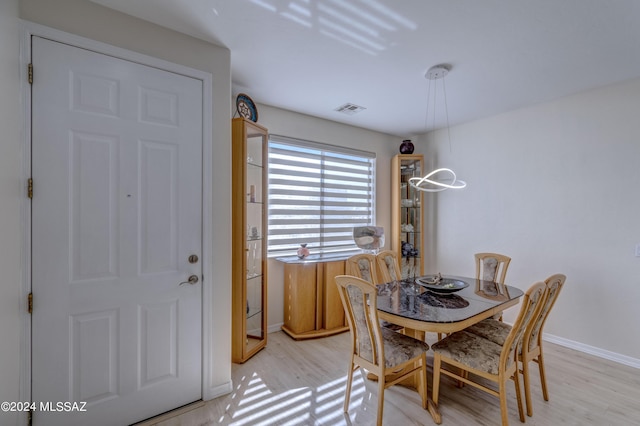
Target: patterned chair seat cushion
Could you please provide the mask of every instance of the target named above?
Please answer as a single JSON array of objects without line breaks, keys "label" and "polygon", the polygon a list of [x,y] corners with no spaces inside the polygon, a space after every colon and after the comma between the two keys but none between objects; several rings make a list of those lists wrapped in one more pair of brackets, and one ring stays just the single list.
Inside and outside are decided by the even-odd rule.
[{"label": "patterned chair seat cushion", "polygon": [[465,329],[464,331],[471,333],[489,340],[501,346],[503,346],[508,335],[511,331],[512,327],[509,325],[495,319],[490,318],[481,321]]},{"label": "patterned chair seat cushion", "polygon": [[385,366],[388,368],[396,366],[416,357],[429,350],[429,346],[427,343],[382,327],[381,332],[384,342]]},{"label": "patterned chair seat cushion", "polygon": [[495,375],[499,374],[499,363],[502,346],[480,336],[464,331],[460,331],[452,334],[432,345],[432,350],[440,354],[445,357],[469,366],[474,369]]}]

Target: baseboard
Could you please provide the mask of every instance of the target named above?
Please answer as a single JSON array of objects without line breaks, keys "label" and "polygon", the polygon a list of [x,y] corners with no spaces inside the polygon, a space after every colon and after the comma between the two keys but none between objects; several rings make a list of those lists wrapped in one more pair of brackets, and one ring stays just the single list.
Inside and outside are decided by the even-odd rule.
[{"label": "baseboard", "polygon": [[232,382],[230,381],[217,386],[210,387],[205,389],[203,396],[203,402],[209,400],[231,393],[233,390]]},{"label": "baseboard", "polygon": [[188,412],[196,409],[201,407],[205,405],[204,401],[201,400],[184,406],[148,419],[142,421],[134,424],[131,426],[154,426],[162,422],[168,421],[170,419],[175,418]]},{"label": "baseboard", "polygon": [[271,333],[281,331],[281,326],[282,328],[283,323],[277,323],[279,324],[269,325],[267,331],[269,333]]},{"label": "baseboard", "polygon": [[582,352],[632,367],[640,369],[640,359],[634,358],[588,345],[563,338],[543,333],[543,340]]}]

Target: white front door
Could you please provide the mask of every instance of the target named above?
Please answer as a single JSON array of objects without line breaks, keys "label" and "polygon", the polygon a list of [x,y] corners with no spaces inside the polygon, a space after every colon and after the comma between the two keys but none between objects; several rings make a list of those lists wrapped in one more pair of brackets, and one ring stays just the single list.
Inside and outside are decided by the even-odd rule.
[{"label": "white front door", "polygon": [[[202,153],[202,81],[34,36],[31,43],[34,78],[32,89],[32,172],[35,193],[32,202],[32,288],[34,299],[32,322],[32,401],[38,405],[33,414],[33,425],[127,425],[202,398],[201,361]],[[86,411],[66,411],[67,406]]]}]

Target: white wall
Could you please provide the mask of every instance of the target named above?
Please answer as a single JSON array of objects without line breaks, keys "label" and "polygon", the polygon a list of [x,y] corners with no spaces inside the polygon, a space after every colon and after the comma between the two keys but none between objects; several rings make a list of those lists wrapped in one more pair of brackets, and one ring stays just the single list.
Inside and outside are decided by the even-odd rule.
[{"label": "white wall", "polygon": [[[206,389],[230,389],[231,369],[230,309],[231,295],[231,260],[229,250],[231,213],[230,170],[231,157],[230,102],[231,95],[230,52],[226,49],[158,26],[100,6],[86,0],[20,0],[20,17],[29,21],[196,69],[211,73],[213,77],[213,115],[212,119],[213,137],[213,158],[204,160],[212,162],[213,176],[213,194],[204,194],[215,199],[211,218],[213,233],[213,259],[208,260],[211,264],[211,270],[216,272],[212,298],[203,302],[214,305],[211,325],[213,336],[211,351],[215,368],[209,377],[204,377]],[[11,179],[13,187],[19,174],[15,165],[3,155],[1,162],[7,162],[12,175],[2,180],[2,184]],[[3,355],[0,368],[18,370],[18,363],[6,361]],[[16,219],[12,218],[10,222],[1,221],[0,225],[12,229],[17,228]],[[1,247],[15,247],[15,242],[2,239]],[[11,59],[17,56],[17,50],[12,52]],[[18,286],[18,280],[11,280],[13,285]],[[1,262],[11,261],[2,256]],[[2,209],[6,206],[3,194]],[[14,291],[10,296],[15,299]]]},{"label": "white wall", "polygon": [[[376,224],[385,228],[385,232],[389,232],[390,226],[390,210],[388,204],[390,196],[390,167],[391,157],[397,153],[401,138],[339,123],[313,117],[265,105],[258,105],[259,117],[259,123],[268,129],[270,133],[363,150],[377,153],[376,166],[376,197],[378,201],[376,208]],[[270,260],[268,266],[268,323],[270,332],[279,330],[284,321],[284,267],[282,263],[275,260]]]},{"label": "white wall", "polygon": [[[640,119],[640,79],[563,98],[553,102],[515,111],[452,128],[450,153],[446,132],[431,133],[420,145],[435,165],[452,167],[469,185],[465,190],[431,195],[427,199],[437,216],[431,227],[433,245],[428,270],[474,274],[473,253],[484,251],[494,251],[512,256],[507,282],[524,289],[534,282],[557,272],[568,275],[566,285],[546,326],[544,332],[583,349],[601,351],[603,356],[614,355],[640,367],[640,308],[640,257],[634,257],[635,244],[640,242]],[[513,308],[509,313],[512,319],[516,314]]]},{"label": "white wall", "polygon": [[[18,0],[1,0],[0,5],[0,186],[0,366],[0,401],[19,401],[20,311],[20,281],[21,277],[20,262],[21,236],[20,203],[25,194],[22,190],[20,178],[21,150],[20,103],[20,89]],[[0,412],[0,424],[5,425],[17,424],[17,414]]]}]

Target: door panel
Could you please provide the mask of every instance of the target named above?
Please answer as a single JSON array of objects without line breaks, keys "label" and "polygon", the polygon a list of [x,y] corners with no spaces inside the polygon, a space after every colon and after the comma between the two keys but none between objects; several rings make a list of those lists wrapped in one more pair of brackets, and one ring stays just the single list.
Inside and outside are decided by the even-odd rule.
[{"label": "door panel", "polygon": [[140,230],[141,251],[140,259],[141,263],[140,270],[142,274],[149,274],[174,271],[178,270],[177,235],[177,205],[176,201],[178,188],[177,173],[178,150],[176,145],[150,141],[140,141],[140,160],[139,169],[141,173],[140,191],[141,191],[140,203],[142,219],[145,225]]},{"label": "door panel", "polygon": [[74,366],[71,372],[71,401],[84,401],[93,404],[110,399],[117,395],[118,389],[117,363],[118,326],[118,310],[108,310],[106,311],[83,314],[71,315],[71,360],[70,365]]},{"label": "door panel", "polygon": [[33,37],[33,64],[37,74],[32,89],[32,172],[35,190],[32,205],[32,246],[34,310],[32,320],[32,401],[37,402],[87,402],[86,412],[33,412],[33,425],[110,425],[134,423],[201,398],[201,283],[180,285],[191,275],[202,276],[201,265],[188,263],[189,254],[202,255],[202,81],[40,38]]},{"label": "door panel", "polygon": [[113,278],[118,275],[118,267],[117,248],[119,244],[117,221],[118,162],[117,157],[119,141],[116,137],[70,131],[70,162],[69,169],[72,185],[70,189],[71,259],[71,281],[76,282],[87,280]]},{"label": "door panel", "polygon": [[139,386],[142,388],[151,386],[161,381],[167,381],[177,378],[177,362],[178,345],[177,336],[178,332],[177,325],[178,300],[151,305],[144,305],[139,307],[139,332],[141,337],[140,342],[140,381]]}]

